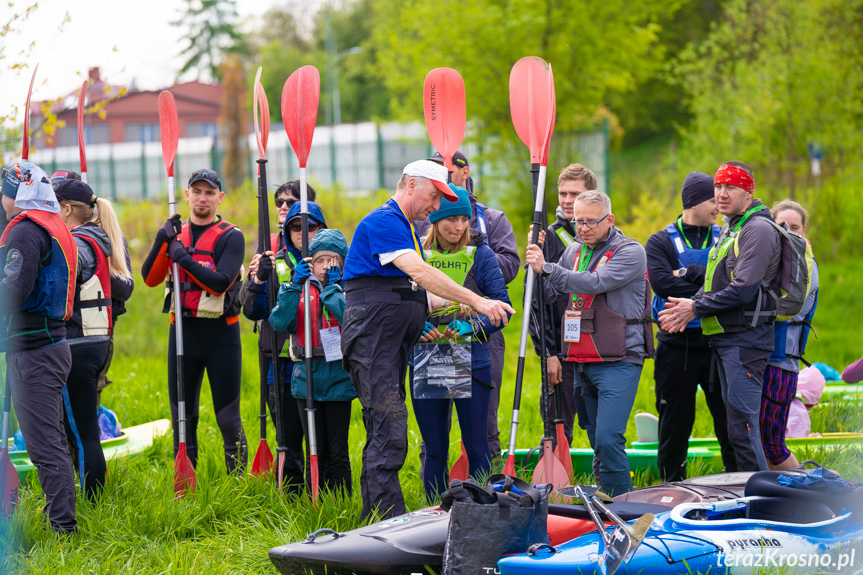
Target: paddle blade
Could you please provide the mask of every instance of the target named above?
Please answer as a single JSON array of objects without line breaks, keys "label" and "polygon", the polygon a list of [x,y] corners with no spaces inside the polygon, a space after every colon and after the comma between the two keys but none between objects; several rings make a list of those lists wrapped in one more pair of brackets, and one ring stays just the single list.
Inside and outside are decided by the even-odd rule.
[{"label": "paddle blade", "polygon": [[285,451],[278,451],[277,460],[277,485],[280,491],[281,491],[283,485],[284,477]]},{"label": "paddle blade", "polygon": [[464,136],[466,123],[466,110],[464,81],[459,73],[454,69],[442,67],[436,68],[429,72],[425,79],[424,86],[424,110],[425,122],[430,139],[434,147],[443,157],[446,168],[450,170],[452,166],[452,157],[461,144]]},{"label": "paddle blade", "polygon": [[163,91],[159,94],[158,101],[163,161],[169,177],[173,177],[174,173],[173,167],[175,157],[177,152],[179,135],[178,118],[176,104],[172,93],[168,91]]},{"label": "paddle blade", "polygon": [[515,461],[514,454],[509,453],[507,456],[502,472],[503,474],[511,476],[516,476]]},{"label": "paddle blade", "polygon": [[556,108],[554,83],[551,65],[537,57],[526,57],[519,60],[512,69],[510,77],[510,107],[514,126],[520,139],[530,150],[531,162],[547,166],[550,143],[556,117]]},{"label": "paddle blade", "polygon": [[624,559],[628,564],[632,558],[648,532],[655,518],[653,514],[649,513],[640,517],[630,526],[628,526],[628,531],[631,537],[629,549]]},{"label": "paddle blade", "polygon": [[570,448],[569,442],[565,434],[563,422],[556,425],[557,443],[554,453],[555,456],[560,462],[566,472],[567,476],[570,480],[573,478],[573,471]]},{"label": "paddle blade", "polygon": [[569,485],[569,479],[564,468],[553,453],[551,440],[545,439],[543,442],[543,453],[534,471],[532,479],[533,484],[550,483],[555,490]]},{"label": "paddle blade", "polygon": [[449,474],[450,481],[454,479],[458,479],[462,481],[466,480],[469,476],[469,462],[465,447],[464,442],[461,442],[461,454],[451,468]]},{"label": "paddle blade", "polygon": [[175,469],[174,480],[174,490],[176,495],[183,497],[186,492],[194,491],[197,485],[195,472],[191,462],[187,454],[185,443],[180,443],[174,465]]},{"label": "paddle blade", "polygon": [[77,113],[77,123],[78,139],[80,166],[80,171],[82,175],[87,173],[87,164],[85,151],[84,132],[84,119],[85,105],[88,85],[88,81],[84,80],[80,89],[79,94]]},{"label": "paddle blade", "polygon": [[626,554],[629,550],[631,542],[631,537],[627,531],[622,527],[616,527],[610,534],[603,537],[606,543],[606,549],[603,555],[606,562],[606,574],[611,575],[617,571],[623,562]]},{"label": "paddle blade", "polygon": [[319,496],[319,479],[318,454],[313,454],[309,457],[311,480],[312,499],[316,502]]},{"label": "paddle blade", "polygon": [[[270,124],[270,114],[266,94],[260,80],[262,69],[260,66],[256,74],[254,89],[254,122],[257,146],[260,160],[266,159],[266,154]],[[259,109],[260,111],[260,122],[259,119]]]},{"label": "paddle blade", "polygon": [[25,105],[25,110],[23,132],[23,137],[21,158],[25,160],[29,160],[29,126],[30,106],[33,87],[37,70],[38,70],[38,64],[37,62],[32,74]]},{"label": "paddle blade", "polygon": [[314,132],[317,116],[320,92],[320,76],[318,71],[314,66],[306,65],[297,70],[287,79],[282,92],[281,104],[282,120],[293,149],[298,158],[300,168],[306,167]]},{"label": "paddle blade", "polygon": [[272,453],[266,439],[261,439],[254,457],[250,471],[251,475],[258,477],[272,473],[272,471],[274,460]]},{"label": "paddle blade", "polygon": [[8,448],[4,445],[0,451],[0,513],[4,517],[8,517],[12,515],[18,506],[18,497],[19,483],[17,471],[10,459],[8,452]]}]

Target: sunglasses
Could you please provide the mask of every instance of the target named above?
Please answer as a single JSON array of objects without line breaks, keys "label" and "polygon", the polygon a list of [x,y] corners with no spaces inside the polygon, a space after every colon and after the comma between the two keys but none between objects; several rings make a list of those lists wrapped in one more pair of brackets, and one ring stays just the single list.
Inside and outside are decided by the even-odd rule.
[{"label": "sunglasses", "polygon": [[275,200],[275,204],[277,208],[281,208],[286,206],[289,207],[293,205],[297,200],[291,199],[281,199],[281,198]]},{"label": "sunglasses", "polygon": [[[308,224],[308,231],[312,232],[317,230],[323,227],[322,225],[310,222]],[[291,232],[301,232],[302,228],[301,224],[293,224],[288,227]]]}]

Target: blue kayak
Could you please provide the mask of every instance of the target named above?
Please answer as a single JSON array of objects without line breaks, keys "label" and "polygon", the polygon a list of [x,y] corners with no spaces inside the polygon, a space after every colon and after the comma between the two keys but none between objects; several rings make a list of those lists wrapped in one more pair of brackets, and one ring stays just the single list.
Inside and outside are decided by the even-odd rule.
[{"label": "blue kayak", "polygon": [[[773,573],[783,569],[796,573],[832,572],[853,573],[863,564],[863,487],[832,495],[776,485],[777,472],[759,472],[747,485],[747,497],[716,503],[684,503],[656,517],[648,533],[628,564],[621,565],[617,574],[718,573]],[[551,549],[538,549],[532,554],[526,553],[503,558],[497,563],[501,575],[525,575],[555,573],[605,574],[604,546],[598,532],[594,531]]]}]

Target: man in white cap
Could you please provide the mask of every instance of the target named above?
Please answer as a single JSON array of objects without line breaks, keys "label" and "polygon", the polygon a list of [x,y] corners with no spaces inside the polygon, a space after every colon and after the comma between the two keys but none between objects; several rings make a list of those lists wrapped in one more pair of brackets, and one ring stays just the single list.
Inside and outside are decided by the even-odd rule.
[{"label": "man in white cap", "polygon": [[2,171],[2,205],[9,222],[0,238],[0,320],[0,344],[6,353],[7,379],[28,453],[35,467],[46,498],[45,512],[52,528],[63,535],[77,532],[74,477],[63,422],[63,403],[62,392],[71,368],[71,353],[66,337],[66,321],[72,315],[77,267],[77,246],[59,214],[59,204],[46,173],[34,164],[23,160]]},{"label": "man in white cap", "polygon": [[405,379],[410,351],[422,334],[428,311],[426,290],[442,298],[469,305],[489,318],[496,325],[507,322],[507,312],[515,313],[509,305],[501,301],[485,299],[455,283],[439,270],[425,263],[420,241],[412,222],[424,219],[439,208],[441,195],[455,201],[456,197],[447,184],[447,169],[426,159],[407,164],[398,183],[395,195],[382,206],[369,213],[357,226],[345,264],[346,307],[342,329],[343,362],[357,391],[363,410],[363,418],[367,433],[361,476],[362,521],[376,510],[384,518],[405,513],[405,506],[398,475],[407,455],[407,419]]}]

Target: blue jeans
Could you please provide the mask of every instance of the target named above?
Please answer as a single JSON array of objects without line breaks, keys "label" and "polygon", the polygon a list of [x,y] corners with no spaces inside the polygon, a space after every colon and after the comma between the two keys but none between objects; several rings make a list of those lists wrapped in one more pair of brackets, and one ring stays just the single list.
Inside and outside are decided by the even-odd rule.
[{"label": "blue jeans", "polygon": [[488,472],[491,468],[492,455],[489,446],[486,423],[491,390],[479,381],[491,382],[491,368],[474,369],[471,390],[472,397],[468,399],[413,399],[414,414],[426,447],[423,480],[426,495],[430,500],[445,490],[449,485],[448,466],[450,420],[450,402],[454,403],[457,412],[462,438],[468,458],[470,476],[476,478]]},{"label": "blue jeans", "polygon": [[579,387],[584,386],[584,399],[589,419],[587,430],[589,440],[599,464],[599,476],[598,481],[603,491],[609,495],[615,495],[632,490],[632,485],[629,464],[625,450],[626,440],[624,435],[634,402],[641,373],[643,366],[624,361],[580,364],[575,373],[575,393],[579,393]]}]

